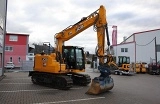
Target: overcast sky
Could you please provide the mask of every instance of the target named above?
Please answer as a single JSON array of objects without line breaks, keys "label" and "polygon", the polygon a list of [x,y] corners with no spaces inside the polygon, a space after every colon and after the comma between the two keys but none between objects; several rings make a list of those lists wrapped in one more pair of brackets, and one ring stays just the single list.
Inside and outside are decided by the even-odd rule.
[{"label": "overcast sky", "polygon": [[[7,26],[7,32],[12,33],[25,33],[29,34],[29,44],[33,43],[50,42],[54,46],[54,35],[69,26],[74,24],[79,21],[83,17],[87,16],[96,10],[99,9],[100,5],[104,5],[106,9],[107,13],[107,19],[109,30],[110,39],[111,41],[112,27],[114,25],[116,25],[118,29],[118,40],[117,38],[118,43],[122,42],[124,36],[128,37],[129,36],[136,32],[146,31],[147,30],[156,29],[160,28],[160,0],[8,0]],[[90,52],[93,53],[95,49],[97,43],[96,34],[93,30],[93,26],[89,28],[72,39],[66,42],[66,45],[76,45],[85,47],[85,51],[86,50]]]}]

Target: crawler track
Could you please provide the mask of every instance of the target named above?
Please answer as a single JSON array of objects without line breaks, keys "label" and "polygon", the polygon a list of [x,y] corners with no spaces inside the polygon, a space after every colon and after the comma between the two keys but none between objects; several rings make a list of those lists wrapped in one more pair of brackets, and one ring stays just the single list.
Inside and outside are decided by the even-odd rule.
[{"label": "crawler track", "polygon": [[91,79],[89,75],[87,74],[86,74],[72,73],[72,77],[71,77],[73,81],[73,84],[78,85],[87,86],[91,81]]},{"label": "crawler track", "polygon": [[69,89],[71,88],[73,84],[73,80],[68,76],[64,75],[59,75],[55,74],[57,75],[50,73],[39,72],[35,72],[30,76],[32,76],[31,79],[34,84],[42,85],[52,87],[58,89]]},{"label": "crawler track", "polygon": [[29,76],[31,76],[31,81],[35,84],[46,86],[52,87],[58,89],[69,89],[74,85],[72,84],[77,85],[87,86],[91,81],[91,80],[90,76],[86,74],[72,73],[56,74],[43,72],[33,71],[31,72],[29,72]]}]

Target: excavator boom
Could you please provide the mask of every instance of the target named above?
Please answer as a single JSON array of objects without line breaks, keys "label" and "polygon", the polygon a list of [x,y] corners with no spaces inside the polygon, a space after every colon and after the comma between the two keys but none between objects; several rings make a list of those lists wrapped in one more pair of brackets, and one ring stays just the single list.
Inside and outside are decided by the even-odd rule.
[{"label": "excavator boom", "polygon": [[[56,34],[55,35],[57,51],[59,51],[62,55],[62,46],[63,46],[65,41],[67,41],[72,38],[76,36],[78,34],[87,29],[91,26],[94,26],[95,31],[96,29],[97,34],[97,38],[98,44],[97,42],[98,48],[98,52],[97,52],[99,56],[104,56],[105,48],[104,50],[105,44],[105,31],[107,28],[106,14],[106,10],[104,6],[102,4],[99,9],[89,15],[90,16],[84,17],[78,22],[73,25],[71,25],[65,29],[60,32]],[[101,61],[102,63],[104,59],[101,59],[104,57],[99,57]]]}]

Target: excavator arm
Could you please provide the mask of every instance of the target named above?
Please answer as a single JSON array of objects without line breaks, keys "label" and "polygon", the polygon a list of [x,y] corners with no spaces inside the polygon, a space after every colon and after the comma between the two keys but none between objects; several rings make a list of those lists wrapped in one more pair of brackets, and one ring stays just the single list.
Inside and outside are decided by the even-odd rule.
[{"label": "excavator arm", "polygon": [[56,51],[60,52],[62,55],[62,46],[63,46],[65,41],[67,41],[75,36],[80,33],[87,29],[91,26],[94,26],[95,31],[96,29],[97,35],[97,41],[98,41],[97,45],[98,49],[97,50],[97,54],[99,58],[100,62],[104,63],[104,59],[103,55],[104,57],[105,47],[104,49],[105,45],[105,29],[107,33],[107,39],[108,45],[110,45],[109,40],[107,24],[106,17],[106,10],[104,6],[102,4],[99,9],[89,15],[90,16],[84,17],[78,22],[73,25],[70,26],[60,32],[56,34],[55,33],[55,37],[56,41],[55,40],[56,46]]}]

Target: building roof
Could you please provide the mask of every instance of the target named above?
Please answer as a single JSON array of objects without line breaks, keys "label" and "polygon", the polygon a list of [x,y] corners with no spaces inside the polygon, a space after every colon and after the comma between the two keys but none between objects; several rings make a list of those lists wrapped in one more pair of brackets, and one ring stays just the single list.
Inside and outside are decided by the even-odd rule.
[{"label": "building roof", "polygon": [[154,30],[150,30],[138,32],[131,34],[133,35],[143,33],[155,31],[160,30],[160,29],[152,29]]},{"label": "building roof", "polygon": [[131,35],[121,42],[120,44],[124,44],[125,42],[123,41],[125,41],[131,37],[132,36],[138,34],[149,32],[160,30],[160,29],[153,29],[151,30],[144,31],[138,32],[136,32]]},{"label": "building roof", "polygon": [[22,35],[29,36],[29,34],[19,33],[6,33],[6,35]]},{"label": "building roof", "polygon": [[138,32],[136,32],[131,35],[124,40],[119,44],[115,45],[110,45],[112,46],[123,45],[124,44],[133,43],[135,41],[129,42],[123,42],[125,41],[131,37],[131,36],[142,33],[150,32],[160,30],[160,29],[153,29],[151,30],[144,31]]},{"label": "building roof", "polygon": [[113,46],[123,45],[126,44],[135,43],[135,41],[130,41],[132,42],[123,42],[125,43],[121,42],[120,44],[114,45],[110,45]]}]

